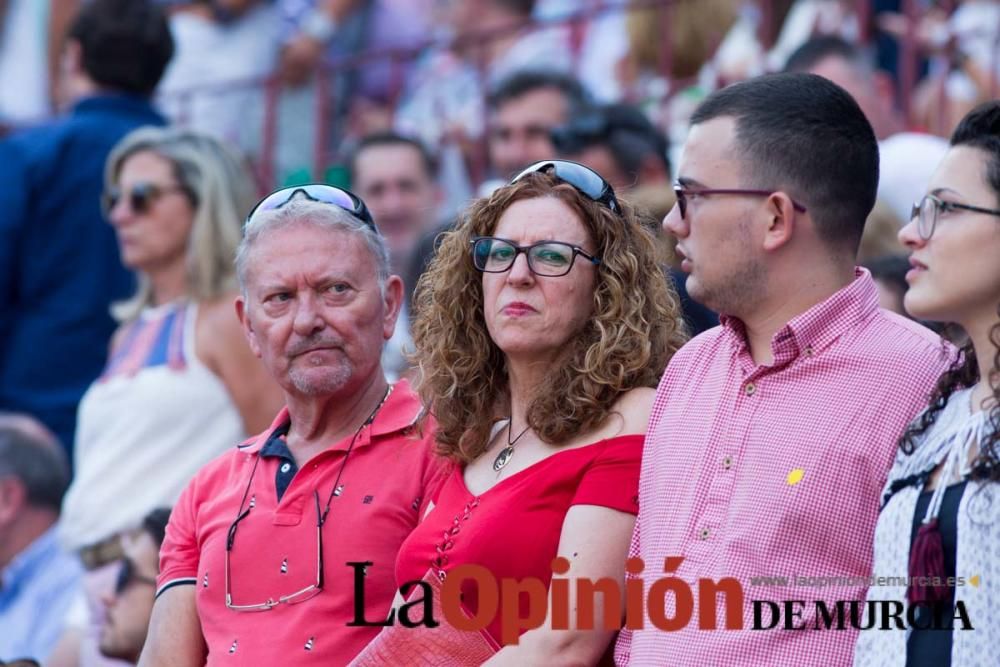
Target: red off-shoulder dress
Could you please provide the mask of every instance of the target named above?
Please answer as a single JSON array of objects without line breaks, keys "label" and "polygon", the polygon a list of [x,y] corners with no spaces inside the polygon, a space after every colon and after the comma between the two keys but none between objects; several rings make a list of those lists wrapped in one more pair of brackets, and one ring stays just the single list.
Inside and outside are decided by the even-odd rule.
[{"label": "red off-shoulder dress", "polygon": [[[430,570],[443,580],[449,571],[462,564],[475,564],[487,568],[499,583],[504,578],[520,580],[534,578],[542,581],[547,589],[552,575],[551,562],[556,555],[563,523],[569,508],[575,505],[597,505],[636,515],[638,511],[638,483],[644,435],[626,435],[559,452],[504,479],[478,496],[471,494],[464,483],[462,466],[456,466],[439,491],[434,508],[403,543],[396,561],[396,585],[423,578]],[[478,611],[478,588],[474,582],[468,581],[462,585],[462,602],[473,615]],[[486,632],[501,646],[502,605]],[[528,600],[522,595],[520,613],[526,616]],[[599,533],[602,526],[596,525],[591,528]]]}]

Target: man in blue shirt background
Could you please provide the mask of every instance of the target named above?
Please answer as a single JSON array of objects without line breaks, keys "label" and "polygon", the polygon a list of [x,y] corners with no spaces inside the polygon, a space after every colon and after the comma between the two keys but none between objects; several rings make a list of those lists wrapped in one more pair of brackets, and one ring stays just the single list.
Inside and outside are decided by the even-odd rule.
[{"label": "man in blue shirt background", "polygon": [[0,662],[24,657],[44,662],[61,635],[67,611],[79,590],[82,571],[77,559],[61,550],[56,541],[54,525],[58,518],[60,505],[69,482],[69,468],[65,454],[50,432],[30,417],[0,414]]},{"label": "man in blue shirt background", "polygon": [[0,395],[0,410],[26,412],[38,418],[57,435],[67,451],[71,452],[78,401],[90,383],[100,375],[115,325],[108,310],[111,303],[129,296],[134,288],[133,276],[120,263],[115,234],[105,220],[100,204],[105,160],[112,147],[128,132],[143,125],[161,125],[165,122],[148,101],[173,54],[173,42],[164,13],[147,0],[95,0],[84,5],[69,29],[63,55],[60,86],[64,98],[73,104],[68,115],[49,124],[16,133],[0,141]]}]

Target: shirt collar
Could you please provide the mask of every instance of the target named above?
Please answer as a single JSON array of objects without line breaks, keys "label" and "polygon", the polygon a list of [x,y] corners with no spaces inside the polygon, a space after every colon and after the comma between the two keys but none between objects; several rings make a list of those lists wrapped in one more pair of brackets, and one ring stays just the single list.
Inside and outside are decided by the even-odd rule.
[{"label": "shirt collar", "polygon": [[[826,299],[793,318],[773,335],[771,345],[775,365],[782,365],[803,354],[811,356],[819,353],[845,333],[872,315],[878,308],[878,295],[876,286],[868,270],[861,267],[855,267],[855,277],[853,281]],[[739,348],[747,348],[745,324],[735,316],[721,315],[719,321]]]},{"label": "shirt collar", "polygon": [[25,549],[18,554],[0,573],[0,592],[17,586],[18,582],[30,573],[44,561],[52,549],[58,549],[56,531],[57,526],[53,525],[37,538]]},{"label": "shirt collar", "polygon": [[140,96],[120,93],[104,92],[81,98],[73,104],[72,109],[73,114],[112,111],[123,111],[154,116],[158,118],[162,118],[147,99]]},{"label": "shirt collar", "polygon": [[[397,382],[376,415],[370,429],[362,429],[362,437],[357,438],[356,447],[368,444],[374,439],[399,432],[416,425],[424,415],[425,411],[418,397],[411,389],[408,381],[404,379]],[[286,405],[278,414],[268,429],[241,445],[240,450],[249,453],[260,453],[263,448],[272,449],[275,445],[268,446],[272,440],[279,439],[288,433],[292,422]],[[345,449],[351,438],[349,437],[342,443]],[[371,434],[365,438],[365,431]],[[335,443],[332,448],[341,443]]]}]

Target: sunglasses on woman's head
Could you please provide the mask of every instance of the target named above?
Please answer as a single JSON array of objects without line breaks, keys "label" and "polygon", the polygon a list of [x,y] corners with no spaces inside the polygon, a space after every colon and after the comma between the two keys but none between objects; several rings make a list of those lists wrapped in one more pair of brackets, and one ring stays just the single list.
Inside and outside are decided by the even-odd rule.
[{"label": "sunglasses on woman's head", "polygon": [[621,208],[612,187],[600,174],[586,166],[578,163],[566,160],[544,160],[536,163],[526,168],[511,180],[511,184],[516,183],[528,174],[539,172],[552,174],[558,179],[570,185],[590,199],[603,205],[613,212],[620,214]]},{"label": "sunglasses on woman's head", "polygon": [[277,210],[288,204],[297,197],[312,201],[336,206],[349,213],[378,234],[378,229],[365,203],[355,194],[347,190],[324,184],[307,184],[283,188],[268,195],[259,201],[250,212],[246,219],[244,227],[252,226],[256,214],[263,212]]},{"label": "sunglasses on woman's head", "polygon": [[169,193],[179,192],[191,196],[190,190],[184,186],[176,185],[160,185],[148,182],[135,183],[128,191],[116,186],[109,187],[103,195],[103,204],[105,212],[108,216],[123,198],[127,199],[131,211],[136,214],[146,214],[159,198]]}]

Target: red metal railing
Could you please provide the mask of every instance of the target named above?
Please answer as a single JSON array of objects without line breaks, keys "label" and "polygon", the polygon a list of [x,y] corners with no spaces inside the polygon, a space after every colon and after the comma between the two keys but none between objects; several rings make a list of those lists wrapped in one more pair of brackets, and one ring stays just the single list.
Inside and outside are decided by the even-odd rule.
[{"label": "red metal railing", "polygon": [[[391,108],[396,109],[403,90],[405,66],[429,51],[451,49],[470,43],[481,44],[526,29],[523,24],[497,30],[462,35],[450,40],[427,40],[409,48],[368,50],[327,63],[318,74],[314,88],[312,141],[308,170],[314,180],[322,179],[329,166],[345,159],[338,146],[331,146],[331,111],[335,106],[331,82],[344,73],[361,70],[375,63],[389,63],[392,75],[388,98]],[[181,109],[175,119],[182,124],[189,115],[185,112],[199,95],[217,94],[221,91],[257,90],[264,107],[260,133],[260,146],[255,157],[258,185],[265,190],[284,177],[279,173],[278,150],[288,119],[279,118],[284,88],[277,75],[266,78],[232,82],[222,85],[190,89],[173,96]],[[671,14],[674,5],[687,0],[637,0],[625,6],[620,2],[591,2],[572,15],[530,24],[530,29],[539,30],[562,27],[567,31],[569,47],[575,69],[579,67],[581,53],[588,28],[600,17],[637,8],[663,8],[661,19],[663,36],[659,64],[662,72],[671,71],[673,53],[669,42]],[[917,41],[916,26],[924,11],[917,0],[903,0],[903,10],[909,21],[909,33],[900,41],[899,74],[900,103],[904,112],[909,114],[912,91],[916,88],[921,55]],[[479,137],[469,161],[470,174],[476,184],[485,175],[486,159],[485,137]],[[856,0],[855,9],[863,41],[871,37],[872,11],[869,1]],[[671,81],[663,97],[654,103],[664,104],[688,82]],[[761,15],[766,18],[773,10],[773,0],[761,0]],[[485,63],[479,63],[480,83],[486,80]],[[762,30],[761,39],[773,41],[777,35]]]}]

